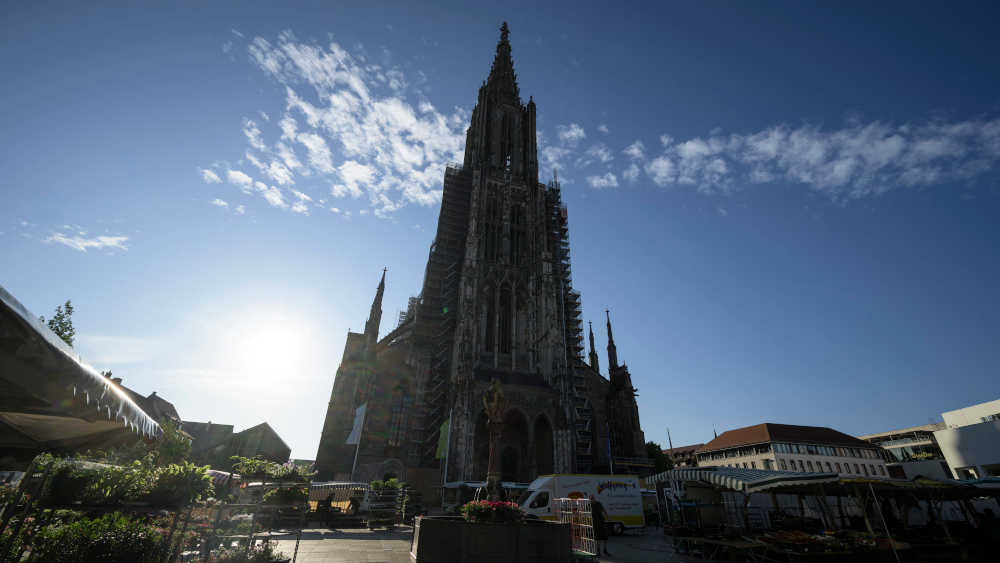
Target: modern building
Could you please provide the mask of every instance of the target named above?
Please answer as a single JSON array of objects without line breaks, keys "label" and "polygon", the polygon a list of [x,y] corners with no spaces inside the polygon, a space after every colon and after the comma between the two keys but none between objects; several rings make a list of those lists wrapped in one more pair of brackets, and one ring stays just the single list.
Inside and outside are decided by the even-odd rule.
[{"label": "modern building", "polygon": [[826,427],[805,426],[769,423],[765,423],[725,432],[696,450],[698,467],[715,466],[806,472],[828,472],[854,477],[858,476],[880,478],[888,477],[884,460],[878,448],[867,442]]},{"label": "modern building", "polygon": [[952,479],[953,475],[935,438],[934,432],[945,428],[944,423],[932,423],[923,425],[885,432],[860,436],[858,438],[881,448],[887,471],[892,478],[913,479],[919,476],[937,479]]},{"label": "modern building", "polygon": [[909,428],[861,436],[859,438],[881,447],[888,462],[887,468],[893,476],[911,479],[917,477],[971,479],[1000,476],[1000,399],[942,413],[943,421]]},{"label": "modern building", "polygon": [[992,401],[942,413],[945,428],[935,431],[934,436],[951,470],[958,479],[979,479],[987,477],[1000,476],[1000,400]]},{"label": "modern building", "polygon": [[419,296],[410,303],[398,326],[379,340],[385,277],[384,271],[363,333],[349,332],[334,383],[315,463],[320,478],[367,480],[394,476],[427,489],[443,482],[484,480],[487,469],[489,433],[482,398],[494,380],[499,382],[509,405],[499,446],[501,479],[524,483],[543,473],[647,471],[648,466],[633,385],[627,366],[619,361],[608,314],[607,374],[602,374],[591,338],[589,361],[585,361],[580,293],[572,288],[567,207],[562,204],[560,182],[539,183],[535,101],[522,102],[512,61],[508,27],[504,23],[488,79],[481,85],[467,132],[463,164],[449,165],[445,170],[440,213]]},{"label": "modern building", "polygon": [[671,460],[674,468],[693,467],[698,467],[698,458],[696,454],[698,449],[706,444],[701,443],[675,447],[662,450],[665,455]]}]

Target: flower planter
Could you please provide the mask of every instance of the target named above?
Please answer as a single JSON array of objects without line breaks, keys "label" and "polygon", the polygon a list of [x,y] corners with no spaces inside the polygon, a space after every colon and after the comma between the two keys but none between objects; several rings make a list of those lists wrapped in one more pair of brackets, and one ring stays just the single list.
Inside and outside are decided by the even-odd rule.
[{"label": "flower planter", "polygon": [[411,547],[411,559],[419,563],[568,563],[571,559],[570,525],[543,521],[528,521],[518,524],[492,524],[470,523],[459,517],[417,517]]}]

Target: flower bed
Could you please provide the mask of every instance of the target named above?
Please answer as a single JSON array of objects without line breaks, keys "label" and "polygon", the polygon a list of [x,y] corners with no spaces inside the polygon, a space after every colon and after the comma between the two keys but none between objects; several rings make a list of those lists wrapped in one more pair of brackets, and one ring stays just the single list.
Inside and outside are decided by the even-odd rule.
[{"label": "flower bed", "polygon": [[519,522],[523,519],[523,515],[517,503],[512,502],[494,501],[483,500],[481,501],[471,501],[465,504],[461,509],[461,513],[466,521],[476,523],[515,523]]}]

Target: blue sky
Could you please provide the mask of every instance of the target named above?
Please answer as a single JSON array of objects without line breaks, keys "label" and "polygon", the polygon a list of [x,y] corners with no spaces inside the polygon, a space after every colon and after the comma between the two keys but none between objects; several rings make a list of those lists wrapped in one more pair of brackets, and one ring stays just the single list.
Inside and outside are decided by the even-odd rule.
[{"label": "blue sky", "polygon": [[1000,302],[997,297],[1000,190],[1000,76],[995,69],[997,8],[992,3],[768,3],[532,4],[453,3],[430,8],[407,3],[180,3],[163,6],[37,2],[8,5],[3,22],[1,113],[0,283],[38,315],[70,298],[76,307],[77,349],[95,368],[111,369],[137,391],[161,393],[188,419],[250,426],[266,419],[287,440],[295,457],[313,458],[346,331],[363,327],[381,268],[388,267],[383,334],[419,286],[436,219],[444,164],[459,159],[470,109],[491,62],[501,20],[508,20],[521,93],[537,102],[544,178],[558,168],[569,210],[575,284],[582,292],[586,318],[597,321],[611,308],[619,354],[633,372],[646,437],[665,443],[668,426],[677,445],[710,440],[713,432],[767,421],[830,426],[854,435],[925,423],[941,412],[998,397]]}]

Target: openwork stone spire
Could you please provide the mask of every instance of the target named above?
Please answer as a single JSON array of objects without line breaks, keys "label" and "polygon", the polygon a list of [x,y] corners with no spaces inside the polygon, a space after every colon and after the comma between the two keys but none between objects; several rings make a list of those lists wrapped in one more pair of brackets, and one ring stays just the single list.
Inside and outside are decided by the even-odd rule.
[{"label": "openwork stone spire", "polygon": [[382,313],[382,303],[385,286],[385,278],[387,269],[384,269],[380,282],[378,286],[376,295],[371,306],[370,314],[365,326],[365,334],[369,343],[370,348],[374,347],[374,342],[377,341]]},{"label": "openwork stone spire", "polygon": [[502,100],[515,103],[520,106],[519,91],[516,80],[516,74],[513,67],[509,37],[509,29],[505,21],[500,28],[501,35],[496,48],[496,53],[487,82],[487,88],[498,94]]},{"label": "openwork stone spire", "polygon": [[607,347],[609,360],[609,369],[611,370],[619,368],[618,363],[617,352],[613,337],[612,329],[610,319],[609,311],[606,309],[607,327],[608,343]]},{"label": "openwork stone spire", "polygon": [[592,328],[592,323],[588,321],[589,333],[589,363],[591,368],[596,372],[600,373],[598,353],[596,353],[594,341],[594,336]]}]

